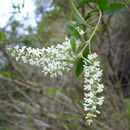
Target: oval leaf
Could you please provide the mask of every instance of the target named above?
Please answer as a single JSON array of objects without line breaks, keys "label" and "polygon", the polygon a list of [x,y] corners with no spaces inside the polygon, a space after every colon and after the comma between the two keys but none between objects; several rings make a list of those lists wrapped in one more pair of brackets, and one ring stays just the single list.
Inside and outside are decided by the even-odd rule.
[{"label": "oval leaf", "polygon": [[77,61],[76,68],[76,72],[75,70],[76,77],[80,77],[79,76],[82,72],[84,68],[83,65],[84,65],[83,58],[81,58]]},{"label": "oval leaf", "polygon": [[[83,68],[84,62],[83,63],[84,59],[82,57],[80,58],[79,58],[78,62],[77,60],[75,75],[76,73],[76,77],[80,77],[79,76],[82,72],[84,68],[84,66]],[[86,59],[88,57],[89,51],[89,46],[87,46],[83,52],[83,55]]]},{"label": "oval leaf", "polygon": [[73,14],[78,21],[83,24],[87,26],[92,27],[86,23],[86,22],[80,14],[73,3],[72,0],[68,0],[68,2],[72,11]]},{"label": "oval leaf", "polygon": [[108,0],[96,0],[96,2],[98,5],[101,11],[102,11],[106,10],[107,6]]},{"label": "oval leaf", "polygon": [[110,3],[110,4],[107,8],[104,13],[110,15],[115,13],[119,13],[123,11],[127,8],[129,7],[124,3],[122,2],[114,2]]},{"label": "oval leaf", "polygon": [[76,41],[75,37],[71,37],[70,42],[72,49],[75,54],[76,51]]}]

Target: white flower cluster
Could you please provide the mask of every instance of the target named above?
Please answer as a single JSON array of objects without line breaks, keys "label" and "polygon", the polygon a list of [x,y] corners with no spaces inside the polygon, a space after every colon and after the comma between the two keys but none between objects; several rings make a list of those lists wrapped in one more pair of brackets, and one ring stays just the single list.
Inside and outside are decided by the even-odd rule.
[{"label": "white flower cluster", "polygon": [[100,60],[99,62],[98,57],[96,53],[88,55],[88,59],[91,63],[91,65],[88,65],[86,61],[83,62],[85,62],[84,69],[84,90],[88,92],[86,94],[86,92],[84,93],[85,97],[84,99],[85,101],[84,106],[84,110],[88,112],[87,113],[86,120],[89,125],[92,121],[93,123],[93,118],[97,117],[96,116],[96,113],[100,113],[97,109],[98,105],[102,105],[104,100],[104,97],[98,97],[99,93],[103,92],[104,85],[100,83],[102,74],[102,70],[100,68]]},{"label": "white flower cluster", "polygon": [[[58,75],[62,75],[64,70],[68,71],[72,68],[73,64],[74,63],[69,62],[69,63],[65,61],[68,60],[75,60],[77,57],[72,50],[70,42],[70,39],[66,37],[64,42],[62,43],[64,44],[58,44],[55,46],[51,46],[46,48],[38,49],[39,48],[35,49],[30,47],[22,46],[24,47],[17,46],[8,48],[8,49],[11,53],[12,56],[16,57],[16,61],[17,60],[21,59],[24,63],[28,63],[32,65],[38,66],[42,66],[43,67],[43,71],[45,75],[49,74],[51,78],[52,77],[57,77]],[[87,113],[86,120],[88,124],[90,124],[96,116],[96,113],[100,113],[97,109],[98,106],[103,104],[104,98],[105,97],[99,97],[99,94],[104,91],[103,90],[104,86],[100,83],[101,81],[102,71],[100,68],[100,62],[96,53],[92,54],[89,54],[87,60],[84,59],[84,89],[85,91],[84,96],[85,94],[84,101],[85,99],[84,106],[84,110],[88,112]],[[76,44],[77,49],[78,47],[81,43],[81,41],[77,39]],[[89,65],[88,63],[89,60]]]},{"label": "white flower cluster", "polygon": [[[35,49],[30,47],[23,46],[23,47],[16,46],[13,48],[8,48],[8,49],[11,53],[11,55],[16,57],[16,61],[17,60],[21,59],[24,63],[28,63],[32,65],[41,66],[43,67],[43,71],[45,75],[50,74],[50,77],[57,77],[58,75],[62,75],[62,74],[64,70],[68,71],[72,68],[73,64],[73,63],[64,62],[63,60],[73,60],[77,57],[76,56],[73,52],[71,48],[70,41],[70,39],[66,37],[64,42],[62,43],[64,44],[57,44],[56,46],[46,47],[48,48],[37,49],[39,48]],[[77,40],[76,43],[77,48],[80,43],[80,40]]]}]

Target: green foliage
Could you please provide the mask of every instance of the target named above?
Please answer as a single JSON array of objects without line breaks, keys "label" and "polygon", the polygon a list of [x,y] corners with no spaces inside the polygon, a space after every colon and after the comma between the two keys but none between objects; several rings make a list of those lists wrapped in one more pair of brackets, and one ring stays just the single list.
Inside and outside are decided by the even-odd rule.
[{"label": "green foliage", "polygon": [[85,20],[89,19],[93,14],[93,13],[97,11],[97,9],[92,9],[94,10],[89,11],[84,17]]},{"label": "green foliage", "polygon": [[69,4],[73,14],[78,21],[83,24],[86,25],[86,23],[76,8],[72,1],[73,0],[68,0]]},{"label": "green foliage", "polygon": [[75,37],[71,37],[70,41],[72,49],[75,54],[76,51],[76,38]]},{"label": "green foliage", "polygon": [[[75,73],[78,78],[79,76],[82,72],[84,68],[83,66],[84,64],[84,60],[81,56],[81,58],[79,58],[76,64],[76,69]],[[83,57],[87,58],[87,57],[89,53],[89,46],[87,46],[83,52]]]},{"label": "green foliage", "polygon": [[[114,3],[110,3],[110,6],[109,4],[107,8],[108,0],[95,0],[94,2],[96,3],[101,11],[107,13],[105,14],[110,14],[122,12],[123,10],[127,8],[127,7],[124,3],[118,2]],[[73,14],[77,20],[78,21],[74,26],[78,27],[79,26],[83,24],[84,25],[88,26],[88,25],[85,20],[89,18],[94,11],[95,13],[96,9],[92,9],[85,17],[85,19],[81,16],[79,12],[76,8],[72,0],[68,0],[69,4]],[[77,59],[76,68],[76,75],[77,77],[82,73],[83,69],[84,62],[82,61],[85,60],[81,57],[79,57],[78,61]],[[71,35],[72,36],[76,36],[75,35],[75,33],[77,33],[75,28],[74,27],[70,25],[66,25],[66,29],[67,33]],[[81,55],[85,58],[87,58],[88,53],[89,55],[89,50],[88,45],[83,51]],[[80,8],[84,6],[85,4],[89,2],[89,1],[82,0],[77,2],[80,6],[77,7]],[[76,45],[73,37],[71,39],[71,43],[72,49],[75,53],[75,45]],[[95,30],[92,34],[91,39],[90,37],[90,42],[92,42],[93,37],[96,31]],[[98,27],[95,27],[95,29],[98,29]],[[90,25],[89,27],[91,27]]]},{"label": "green foliage", "polygon": [[76,5],[77,9],[84,7],[83,6],[89,2],[89,0],[81,0],[77,2],[77,7]]},{"label": "green foliage", "polygon": [[125,99],[125,100],[127,108],[126,111],[128,117],[129,125],[130,123],[130,98],[129,98]]},{"label": "green foliage", "polygon": [[0,74],[4,76],[9,78],[10,76],[10,72],[6,70],[0,70]]},{"label": "green foliage", "polygon": [[122,2],[112,2],[114,3],[110,3],[104,13],[110,15],[115,13],[119,13],[123,11],[127,8],[129,7],[124,3]]},{"label": "green foliage", "polygon": [[75,31],[75,28],[71,25],[67,24],[66,23],[65,28],[67,32],[67,33],[71,35],[74,29]]},{"label": "green foliage", "polygon": [[102,11],[106,10],[107,6],[108,0],[96,0],[96,2],[98,5],[100,10]]},{"label": "green foliage", "polygon": [[81,39],[80,35],[76,28],[73,26],[69,24],[66,24],[65,27],[66,30],[69,35],[74,36],[79,39]]},{"label": "green foliage", "polygon": [[83,58],[79,58],[76,64],[76,69],[75,73],[77,77],[82,73],[83,69],[84,61],[83,63]]},{"label": "green foliage", "polygon": [[69,4],[73,14],[78,21],[79,22],[85,25],[90,27],[83,18],[78,11],[72,1],[73,0],[68,0]]}]

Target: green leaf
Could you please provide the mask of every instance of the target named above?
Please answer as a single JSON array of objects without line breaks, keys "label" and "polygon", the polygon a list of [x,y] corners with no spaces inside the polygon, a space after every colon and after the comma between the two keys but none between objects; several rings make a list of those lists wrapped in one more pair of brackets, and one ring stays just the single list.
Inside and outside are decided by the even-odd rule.
[{"label": "green leaf", "polygon": [[73,26],[69,24],[66,24],[65,27],[66,30],[69,35],[74,36],[79,39],[81,39],[80,35],[76,28]]},{"label": "green leaf", "polygon": [[100,10],[102,11],[106,10],[107,6],[108,0],[96,0],[96,2],[98,5]]},{"label": "green leaf", "polygon": [[104,13],[110,15],[115,13],[119,13],[123,11],[127,8],[129,7],[124,3],[122,2],[113,2],[111,3],[110,3]]},{"label": "green leaf", "polygon": [[[78,78],[82,72],[84,68],[83,66],[84,64],[84,60],[81,56],[81,58],[79,58],[76,65],[76,69],[75,73]],[[89,46],[87,46],[83,52],[83,55],[86,59],[89,53]]]},{"label": "green leaf", "polygon": [[66,23],[65,28],[67,32],[67,33],[71,35],[74,29],[76,29],[71,25],[67,24]]},{"label": "green leaf", "polygon": [[83,55],[86,59],[89,53],[89,45],[84,49],[83,54]]},{"label": "green leaf", "polygon": [[78,60],[76,65],[76,69],[75,73],[78,78],[81,73],[82,73],[83,69],[83,59],[81,58],[79,59]]},{"label": "green leaf", "polygon": [[75,38],[81,39],[81,37],[76,27],[75,30],[74,29],[71,35],[72,36],[77,37]]},{"label": "green leaf", "polygon": [[90,1],[88,0],[81,0],[78,2],[77,9],[81,8]]},{"label": "green leaf", "polygon": [[68,0],[68,2],[72,11],[73,14],[77,20],[81,23],[90,27],[92,27],[86,23],[86,22],[80,14],[73,3],[72,0]]},{"label": "green leaf", "polygon": [[75,54],[76,51],[76,38],[75,37],[71,37],[70,42],[72,49]]}]

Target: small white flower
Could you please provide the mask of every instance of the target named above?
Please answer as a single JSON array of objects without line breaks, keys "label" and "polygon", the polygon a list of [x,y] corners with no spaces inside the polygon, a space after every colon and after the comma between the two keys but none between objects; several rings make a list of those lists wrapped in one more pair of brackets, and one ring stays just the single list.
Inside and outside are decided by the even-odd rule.
[{"label": "small white flower", "polygon": [[96,71],[95,70],[95,66],[90,66],[90,67],[89,71],[92,72]]},{"label": "small white flower", "polygon": [[88,59],[91,60],[93,59],[93,56],[92,55],[88,55]]},{"label": "small white flower", "polygon": [[64,40],[69,41],[69,38],[67,37],[64,38],[66,39]]},{"label": "small white flower", "polygon": [[103,92],[104,86],[103,84],[99,84],[98,86],[98,90],[97,91],[99,92]]},{"label": "small white flower", "polygon": [[77,31],[79,31],[79,27],[76,27]]},{"label": "small white flower", "polygon": [[94,66],[100,66],[100,62],[99,61],[95,61],[94,64]]},{"label": "small white flower", "polygon": [[89,107],[89,105],[84,103],[84,111],[88,111],[89,109],[88,105]]},{"label": "small white flower", "polygon": [[94,82],[93,78],[92,78],[88,80],[89,84],[91,84],[91,86]]},{"label": "small white flower", "polygon": [[92,58],[97,58],[98,55],[95,53],[91,55],[94,57]]},{"label": "small white flower", "polygon": [[13,48],[17,50],[19,49],[19,45],[18,45]]},{"label": "small white flower", "polygon": [[98,105],[102,105],[104,100],[104,97],[98,98],[99,102],[98,100]]},{"label": "small white flower", "polygon": [[95,109],[98,107],[94,106],[92,108],[93,110],[97,110]]},{"label": "small white flower", "polygon": [[82,29],[80,32],[79,30],[79,34],[82,35],[85,33]]},{"label": "small white flower", "polygon": [[84,90],[91,90],[91,85],[84,85]]},{"label": "small white flower", "polygon": [[89,92],[88,94],[90,98],[94,97],[94,93],[93,92]]},{"label": "small white flower", "polygon": [[93,75],[94,80],[97,80],[98,79],[98,75],[96,74]]},{"label": "small white flower", "polygon": [[86,103],[91,104],[93,103],[93,100],[88,98],[84,98]]},{"label": "small white flower", "polygon": [[89,71],[88,73],[87,71],[85,74],[85,77],[89,77],[90,75]]}]

